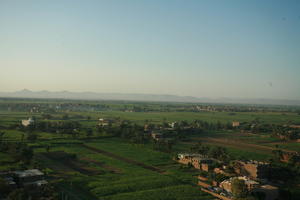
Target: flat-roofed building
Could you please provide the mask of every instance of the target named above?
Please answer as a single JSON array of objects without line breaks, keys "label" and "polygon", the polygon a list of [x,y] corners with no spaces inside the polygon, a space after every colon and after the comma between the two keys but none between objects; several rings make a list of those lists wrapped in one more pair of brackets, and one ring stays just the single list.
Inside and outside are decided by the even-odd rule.
[{"label": "flat-roofed building", "polygon": [[22,125],[26,127],[30,125],[34,124],[34,120],[31,118],[27,119],[29,120],[23,120],[21,121]]},{"label": "flat-roofed building", "polygon": [[248,191],[252,191],[254,189],[259,187],[259,183],[244,176],[245,177],[233,177],[229,179],[223,181],[218,185],[222,188],[228,192],[232,193],[232,181],[235,179],[243,180],[245,184],[247,187]]},{"label": "flat-roofed building", "polygon": [[232,127],[239,127],[240,126],[240,122],[238,121],[233,121],[232,123]]},{"label": "flat-roofed building", "polygon": [[23,186],[39,186],[47,184],[47,182],[48,181],[44,180],[44,173],[37,169],[29,169],[31,170],[18,171],[14,171],[13,174],[18,185]]},{"label": "flat-roofed building", "polygon": [[183,164],[191,164],[194,168],[199,169],[204,171],[208,171],[210,170],[212,165],[216,162],[218,162],[218,161],[212,158],[207,158],[207,157],[200,154],[194,154],[184,153],[180,153],[182,154],[178,154],[178,162],[182,163]]},{"label": "flat-roofed building", "polygon": [[153,132],[152,131],[151,136],[154,140],[158,141],[163,139],[163,134],[158,132]]},{"label": "flat-roofed building", "polygon": [[237,163],[239,167],[235,169],[236,173],[239,173],[237,174],[248,176],[254,179],[264,179],[268,177],[270,171],[270,167],[269,163],[251,160],[249,161],[238,161]]}]

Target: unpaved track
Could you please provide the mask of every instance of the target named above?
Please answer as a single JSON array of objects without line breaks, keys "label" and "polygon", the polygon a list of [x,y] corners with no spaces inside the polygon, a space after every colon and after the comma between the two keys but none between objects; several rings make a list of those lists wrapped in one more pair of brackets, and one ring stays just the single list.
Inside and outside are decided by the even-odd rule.
[{"label": "unpaved track", "polygon": [[[253,149],[270,152],[270,154],[273,150],[277,150],[277,148],[261,145],[256,144],[246,143],[242,141],[238,140],[223,138],[218,138],[207,137],[203,138],[197,138],[196,140],[210,143],[214,143],[226,145],[243,149]],[[284,152],[295,153],[296,151],[281,149]]]},{"label": "unpaved track", "polygon": [[142,167],[149,170],[161,173],[164,171],[156,167],[144,164],[145,163],[140,162],[124,157],[121,156],[113,153],[109,152],[93,147],[83,144],[80,145],[90,150],[104,155],[122,161],[127,162],[127,163],[136,165],[140,167]]}]

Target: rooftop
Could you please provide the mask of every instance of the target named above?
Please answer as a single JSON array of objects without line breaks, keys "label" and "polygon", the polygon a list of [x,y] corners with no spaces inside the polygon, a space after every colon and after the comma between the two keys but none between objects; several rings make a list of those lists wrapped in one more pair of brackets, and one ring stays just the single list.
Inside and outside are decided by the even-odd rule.
[{"label": "rooftop", "polygon": [[37,181],[32,182],[23,184],[26,185],[34,185],[41,186],[49,183],[45,180],[39,180]]},{"label": "rooftop", "polygon": [[244,176],[240,176],[240,177],[232,177],[228,179],[223,181],[223,183],[230,183],[231,185],[232,180],[235,178],[239,179],[240,180],[244,180],[245,182],[245,184],[250,185],[254,185],[259,184],[259,183],[253,180],[249,179],[249,178]]},{"label": "rooftop", "polygon": [[44,173],[37,169],[32,169],[28,170],[20,171],[15,171],[14,174],[15,174],[19,177],[21,178],[25,177],[40,176],[44,175]]},{"label": "rooftop", "polygon": [[239,162],[244,162],[246,164],[250,164],[263,165],[267,165],[270,163],[253,160],[250,160],[248,161],[241,161]]},{"label": "rooftop", "polygon": [[201,154],[191,153],[179,153],[178,156],[183,157],[194,157],[192,158],[196,157],[194,158],[198,157],[201,158],[206,157]]}]

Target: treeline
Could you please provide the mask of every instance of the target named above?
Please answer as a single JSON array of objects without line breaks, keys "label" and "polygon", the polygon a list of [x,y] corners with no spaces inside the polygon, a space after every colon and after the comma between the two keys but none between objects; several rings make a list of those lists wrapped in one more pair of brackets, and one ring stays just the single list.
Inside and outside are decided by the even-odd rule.
[{"label": "treeline", "polygon": [[285,125],[275,125],[271,128],[273,128],[272,133],[273,136],[278,137],[281,139],[286,140],[295,140],[300,139],[300,128],[295,128]]},{"label": "treeline", "polygon": [[[272,124],[262,123],[258,120],[252,120],[254,121],[240,123],[240,125],[241,126],[234,128],[239,130],[242,132],[249,132],[254,134],[267,133],[272,134],[272,136],[277,137],[283,140],[295,140],[300,139],[300,128],[293,127],[293,125],[285,124],[284,125],[278,124]],[[296,126],[300,126],[300,125],[296,125]]]},{"label": "treeline", "polygon": [[27,112],[38,113],[53,113],[65,111],[72,111],[76,112],[85,111],[102,111],[111,109],[109,105],[103,104],[73,103],[60,103],[56,104],[52,103],[0,103],[0,110],[5,111]]},{"label": "treeline", "polygon": [[111,110],[118,111],[141,112],[209,112],[213,111],[222,112],[286,112],[292,112],[300,114],[300,110],[299,106],[281,106],[259,105],[244,105],[236,104],[238,105],[228,104],[218,104],[196,103],[186,103],[146,102],[139,102],[117,101],[87,101],[73,100],[31,99],[20,99],[0,98],[0,111],[12,111],[33,112],[40,113],[44,112],[51,113],[69,111],[79,112],[82,111],[104,111]]},{"label": "treeline", "polygon": [[213,158],[224,162],[225,163],[229,163],[232,159],[233,161],[233,157],[228,153],[226,148],[218,146],[213,146],[213,147],[206,145],[205,145],[200,142],[196,143],[198,144],[193,145],[190,149],[191,152],[194,153],[200,154],[206,156],[210,158]]}]

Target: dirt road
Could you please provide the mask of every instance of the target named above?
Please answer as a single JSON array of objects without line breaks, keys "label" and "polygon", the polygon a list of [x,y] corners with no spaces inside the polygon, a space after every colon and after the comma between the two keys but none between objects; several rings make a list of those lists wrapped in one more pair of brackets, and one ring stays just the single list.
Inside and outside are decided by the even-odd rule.
[{"label": "dirt road", "polygon": [[[256,149],[262,151],[266,151],[270,153],[274,150],[277,150],[277,148],[261,145],[256,144],[246,143],[240,140],[236,140],[227,138],[219,138],[206,137],[202,138],[196,138],[196,140],[209,143],[221,144],[226,146],[230,146],[242,149]],[[280,149],[284,152],[295,153],[295,151]]]}]

